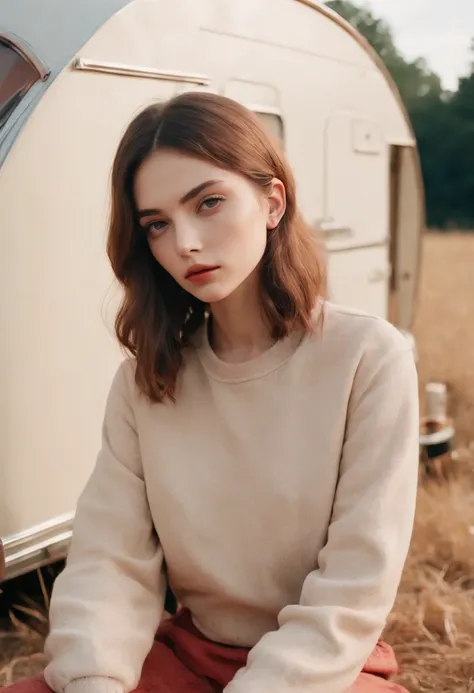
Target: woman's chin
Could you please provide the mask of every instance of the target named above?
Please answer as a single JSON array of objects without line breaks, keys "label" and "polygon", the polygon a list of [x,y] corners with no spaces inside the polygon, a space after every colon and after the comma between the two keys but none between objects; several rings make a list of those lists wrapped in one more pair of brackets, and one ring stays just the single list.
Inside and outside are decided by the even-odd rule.
[{"label": "woman's chin", "polygon": [[233,292],[228,288],[223,286],[209,284],[205,286],[195,287],[188,290],[193,296],[204,303],[211,304],[220,302],[229,296]]}]

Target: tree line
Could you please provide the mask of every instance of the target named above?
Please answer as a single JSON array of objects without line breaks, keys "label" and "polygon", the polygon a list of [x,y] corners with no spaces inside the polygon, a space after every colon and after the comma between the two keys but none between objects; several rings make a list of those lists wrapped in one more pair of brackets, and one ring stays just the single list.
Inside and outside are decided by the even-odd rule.
[{"label": "tree line", "polygon": [[422,57],[410,62],[404,58],[396,46],[391,28],[383,19],[377,17],[369,10],[346,0],[329,0],[326,5],[344,17],[365,37],[383,60],[397,85],[410,117],[418,143],[425,187],[428,226],[443,229],[457,228],[464,229],[474,229],[474,39],[472,46],[473,60],[469,74],[460,78],[457,90],[453,92],[445,90],[438,75],[431,70]]}]

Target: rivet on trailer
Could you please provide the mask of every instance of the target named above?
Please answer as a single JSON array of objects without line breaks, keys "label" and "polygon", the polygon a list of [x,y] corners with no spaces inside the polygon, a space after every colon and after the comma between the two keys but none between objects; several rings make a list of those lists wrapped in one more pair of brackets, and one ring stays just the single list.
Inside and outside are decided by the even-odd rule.
[{"label": "rivet on trailer", "polygon": [[0,229],[1,401],[0,534],[4,547],[4,577],[10,578],[66,556],[76,501],[97,457],[104,404],[110,383],[122,355],[113,339],[111,327],[118,294],[105,255],[110,167],[117,143],[128,121],[144,104],[188,90],[212,90],[229,96],[252,108],[287,151],[296,176],[304,215],[325,239],[329,261],[330,299],[388,318],[409,336],[416,300],[424,217],[423,191],[415,137],[395,85],[375,52],[352,27],[320,3],[306,0],[103,0],[0,0]]}]

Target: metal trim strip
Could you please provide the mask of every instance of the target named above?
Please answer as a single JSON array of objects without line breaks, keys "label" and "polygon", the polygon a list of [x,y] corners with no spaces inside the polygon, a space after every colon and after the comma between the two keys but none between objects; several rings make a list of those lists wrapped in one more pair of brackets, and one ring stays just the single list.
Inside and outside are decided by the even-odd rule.
[{"label": "metal trim strip", "polygon": [[24,531],[7,536],[0,541],[2,558],[0,569],[0,581],[8,580],[30,571],[66,557],[68,547],[72,537],[72,529],[74,514],[70,513],[52,519],[40,524],[31,527]]},{"label": "metal trim strip", "polygon": [[120,76],[137,77],[193,84],[203,86],[209,86],[212,80],[209,76],[154,68],[147,66],[101,61],[85,58],[78,57],[73,62],[71,66],[73,70],[105,73]]}]

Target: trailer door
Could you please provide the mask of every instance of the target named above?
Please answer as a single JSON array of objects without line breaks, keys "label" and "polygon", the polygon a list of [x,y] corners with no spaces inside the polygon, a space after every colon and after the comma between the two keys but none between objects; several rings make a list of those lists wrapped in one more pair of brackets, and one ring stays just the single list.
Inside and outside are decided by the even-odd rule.
[{"label": "trailer door", "polygon": [[377,123],[356,113],[342,112],[332,115],[327,122],[324,141],[324,217],[321,221],[321,228],[329,254],[329,290],[331,300],[358,308],[386,318],[388,314],[388,303],[390,281],[389,246],[389,151],[382,134],[381,129]]}]

